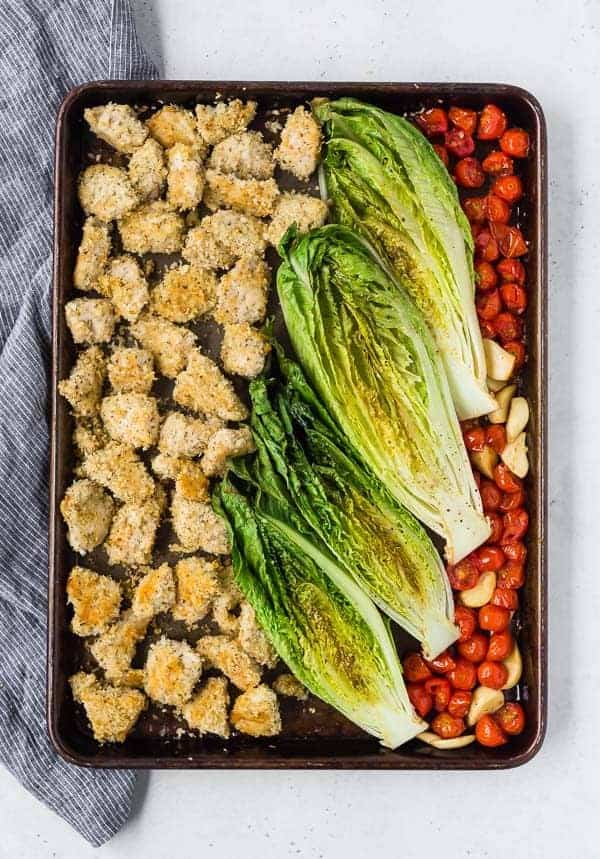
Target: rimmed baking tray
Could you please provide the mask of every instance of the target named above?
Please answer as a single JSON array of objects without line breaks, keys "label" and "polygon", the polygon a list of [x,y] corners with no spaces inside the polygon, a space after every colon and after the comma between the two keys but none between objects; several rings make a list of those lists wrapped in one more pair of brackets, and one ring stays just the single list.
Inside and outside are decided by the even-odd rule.
[{"label": "rimmed baking tray", "polygon": [[[502,84],[238,82],[162,81],[140,82],[105,81],[86,84],[70,91],[59,110],[56,136],[51,448],[50,483],[47,719],[50,737],[59,754],[74,764],[97,767],[187,768],[489,769],[523,765],[541,748],[545,730],[547,682],[546,490],[546,409],[547,275],[546,252],[547,214],[545,121],[538,101],[524,89]],[[83,220],[76,193],[77,175],[90,160],[90,139],[83,120],[83,108],[113,101],[149,106],[167,102],[192,106],[197,102],[211,102],[218,95],[223,98],[252,98],[258,101],[257,126],[263,128],[283,111],[316,97],[354,96],[403,115],[425,107],[459,105],[479,109],[492,101],[507,111],[511,122],[529,131],[533,152],[521,168],[525,194],[519,206],[519,223],[531,247],[526,260],[529,302],[527,312],[528,361],[522,377],[522,388],[531,405],[530,444],[531,471],[527,481],[529,515],[527,578],[516,626],[525,669],[516,693],[527,714],[526,731],[502,748],[490,750],[474,744],[463,749],[443,752],[413,741],[396,751],[386,750],[330,708],[312,697],[305,703],[282,701],[283,734],[263,742],[239,735],[227,741],[189,736],[173,716],[152,709],[142,716],[134,731],[122,745],[99,745],[92,737],[80,709],[73,704],[67,680],[82,659],[82,642],[69,632],[65,588],[68,572],[77,559],[68,546],[58,504],[72,479],[71,422],[68,405],[57,393],[58,381],[68,375],[75,355],[63,314],[64,303],[73,296],[72,273]]]}]

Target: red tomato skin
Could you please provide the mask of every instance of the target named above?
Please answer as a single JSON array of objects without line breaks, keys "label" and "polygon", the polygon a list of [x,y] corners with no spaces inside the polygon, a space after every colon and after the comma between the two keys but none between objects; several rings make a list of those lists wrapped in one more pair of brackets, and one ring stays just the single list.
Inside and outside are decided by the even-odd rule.
[{"label": "red tomato skin", "polygon": [[497,150],[493,150],[483,160],[482,165],[482,169],[487,173],[495,176],[512,174],[514,170],[514,164],[512,159],[505,153]]},{"label": "red tomato skin", "polygon": [[464,200],[462,205],[468,220],[472,223],[483,224],[487,217],[487,200],[485,195],[480,197],[469,197]]},{"label": "red tomato skin", "polygon": [[498,282],[498,276],[493,266],[488,262],[483,260],[475,263],[475,270],[477,277],[476,284],[478,291],[487,291],[494,288]]},{"label": "red tomato skin", "polygon": [[457,107],[451,107],[448,112],[448,117],[452,125],[463,130],[468,134],[473,135],[475,132],[477,125],[477,114],[475,110]]},{"label": "red tomato skin", "polygon": [[479,320],[480,324],[480,329],[482,337],[493,340],[497,340],[497,335],[495,330],[493,326],[493,321]]},{"label": "red tomato skin", "polygon": [[498,509],[503,512],[507,512],[523,506],[525,502],[525,493],[523,488],[521,487],[518,491],[510,493],[503,493],[501,501]]},{"label": "red tomato skin", "polygon": [[469,691],[473,689],[477,681],[477,673],[474,664],[461,657],[456,660],[456,666],[448,675],[451,685],[456,689],[463,691]]},{"label": "red tomato skin", "polygon": [[480,574],[473,552],[455,565],[448,565],[447,572],[451,586],[455,590],[461,591],[469,589],[477,584]]},{"label": "red tomato skin", "polygon": [[508,310],[497,314],[494,320],[494,326],[499,337],[502,343],[513,341],[517,339],[522,335],[523,329],[523,322],[521,318],[516,316]]},{"label": "red tomato skin", "polygon": [[490,748],[494,748],[503,745],[507,742],[507,738],[504,732],[491,715],[487,714],[480,718],[475,727],[475,736],[480,745]]},{"label": "red tomato skin", "polygon": [[409,699],[419,716],[423,718],[433,709],[433,700],[431,695],[426,692],[423,684],[413,683],[407,683],[406,686]]},{"label": "red tomato skin", "polygon": [[468,429],[463,432],[463,439],[467,450],[476,452],[484,449],[486,442],[486,433],[484,427],[473,427],[475,428]]},{"label": "red tomato skin", "polygon": [[445,133],[445,146],[455,157],[462,158],[471,155],[475,149],[475,143],[471,135],[459,128],[454,128]]},{"label": "red tomato skin", "polygon": [[525,311],[527,304],[527,294],[525,290],[516,283],[503,283],[500,288],[500,293],[504,306],[510,311],[514,313],[521,314]]},{"label": "red tomato skin", "polygon": [[[498,633],[492,633],[490,638],[486,656],[486,661],[502,661],[508,657],[513,647],[514,643],[513,638],[509,631],[506,630]],[[504,593],[510,593],[506,591]]]},{"label": "red tomato skin", "polygon": [[510,341],[503,344],[503,348],[515,356],[514,372],[515,372],[522,367],[526,359],[526,352],[524,343],[519,341]]},{"label": "red tomato skin", "polygon": [[487,216],[490,221],[498,223],[506,224],[510,221],[511,209],[507,202],[495,194],[487,194]]},{"label": "red tomato skin", "polygon": [[522,541],[508,541],[503,539],[502,549],[505,555],[509,560],[520,564],[524,564],[527,556],[527,550]]},{"label": "red tomato skin", "polygon": [[415,117],[416,122],[423,132],[428,136],[432,136],[445,133],[448,129],[448,118],[446,112],[441,108],[432,108],[422,112]]},{"label": "red tomato skin", "polygon": [[477,551],[477,563],[481,572],[491,571],[496,572],[504,566],[505,562],[505,557],[501,547],[493,546],[482,546]]},{"label": "red tomato skin", "polygon": [[527,511],[521,507],[515,510],[511,510],[504,514],[503,522],[504,526],[504,539],[508,542],[517,541],[521,539],[527,531],[529,522],[529,517]]},{"label": "red tomato skin", "polygon": [[433,144],[433,147],[442,162],[447,169],[449,165],[449,158],[448,153],[444,145],[435,143],[437,144]]},{"label": "red tomato skin", "polygon": [[498,244],[489,229],[484,228],[480,230],[475,238],[475,248],[480,260],[489,262],[493,262],[499,257],[499,249]]},{"label": "red tomato skin", "polygon": [[522,256],[528,252],[528,247],[519,228],[500,223],[490,223],[490,230],[493,237],[496,241],[498,246],[499,252],[503,257],[512,258]]},{"label": "red tomato skin", "polygon": [[516,590],[507,588],[497,587],[494,591],[491,601],[491,604],[497,606],[513,611],[517,610],[519,605],[519,598]]},{"label": "red tomato skin", "polygon": [[499,454],[501,454],[505,447],[507,442],[505,426],[498,424],[491,425],[486,428],[486,444],[494,449]]},{"label": "red tomato skin", "polygon": [[516,283],[521,286],[525,284],[526,274],[524,264],[520,260],[513,258],[504,258],[497,263],[496,270],[503,281]]},{"label": "red tomato skin", "polygon": [[521,181],[518,176],[512,175],[500,176],[494,181],[491,192],[511,205],[517,202],[522,196],[523,190]]},{"label": "red tomato skin", "polygon": [[426,662],[420,654],[416,653],[409,653],[404,658],[402,662],[404,675],[407,681],[414,683],[419,683],[424,681],[431,677],[431,672]]},{"label": "red tomato skin", "polygon": [[454,169],[455,181],[461,186],[467,188],[479,188],[485,183],[485,175],[477,158],[469,156],[461,159],[457,162]]},{"label": "red tomato skin", "polygon": [[503,519],[498,513],[492,512],[486,513],[486,515],[491,528],[491,532],[488,538],[488,543],[494,545],[498,544],[502,540],[503,534]]},{"label": "red tomato skin", "polygon": [[448,679],[437,677],[433,677],[425,681],[424,687],[426,692],[432,697],[434,709],[439,712],[443,712],[447,708],[451,695],[451,687]]},{"label": "red tomato skin", "polygon": [[458,651],[461,657],[473,663],[477,663],[481,662],[485,659],[488,648],[488,637],[480,632],[474,632],[470,638],[463,642],[459,642],[457,646]]},{"label": "red tomato skin", "polygon": [[431,725],[432,731],[442,738],[447,739],[458,737],[464,732],[465,726],[463,720],[452,716],[448,713],[441,713],[432,720]]},{"label": "red tomato skin", "polygon": [[508,560],[504,567],[498,572],[496,582],[498,588],[503,589],[517,589],[523,586],[525,579],[525,572],[523,564]]},{"label": "red tomato skin", "polygon": [[479,609],[478,619],[479,627],[483,630],[493,632],[502,632],[509,626],[510,620],[510,612],[502,607],[488,604]]},{"label": "red tomato skin", "polygon": [[525,724],[525,714],[521,705],[516,702],[508,702],[494,715],[499,725],[504,732],[509,735],[517,735],[523,732]]},{"label": "red tomato skin", "polygon": [[455,660],[448,650],[445,650],[427,664],[436,672],[443,674],[447,673],[455,667]]},{"label": "red tomato skin", "polygon": [[501,310],[502,306],[500,294],[498,289],[493,289],[478,296],[476,300],[476,308],[479,318],[488,321],[496,320]]},{"label": "red tomato skin", "polygon": [[465,606],[458,605],[455,609],[455,624],[459,627],[460,634],[458,642],[463,642],[472,636],[476,629],[477,623],[477,616],[473,609],[471,609]]},{"label": "red tomato skin", "polygon": [[527,132],[519,128],[511,128],[504,132],[500,139],[500,144],[501,150],[511,157],[516,158],[526,158],[529,152],[529,136]]},{"label": "red tomato skin", "polygon": [[447,709],[450,715],[457,718],[464,718],[467,714],[471,704],[472,694],[470,691],[461,690],[457,690],[452,693]]},{"label": "red tomato skin", "polygon": [[480,140],[492,140],[501,138],[506,129],[508,124],[506,115],[502,110],[495,105],[491,104],[485,106],[480,114],[477,135]]},{"label": "red tomato skin", "polygon": [[498,488],[505,492],[517,492],[522,486],[522,481],[512,473],[504,463],[499,463],[494,469],[494,477]]},{"label": "red tomato skin", "polygon": [[499,509],[502,498],[502,492],[495,483],[488,479],[484,479],[481,484],[480,489],[480,493],[485,513],[497,511]]},{"label": "red tomato skin", "polygon": [[500,662],[485,661],[479,664],[477,671],[477,677],[481,685],[490,688],[500,690],[505,683],[508,677],[508,671],[504,665]]}]

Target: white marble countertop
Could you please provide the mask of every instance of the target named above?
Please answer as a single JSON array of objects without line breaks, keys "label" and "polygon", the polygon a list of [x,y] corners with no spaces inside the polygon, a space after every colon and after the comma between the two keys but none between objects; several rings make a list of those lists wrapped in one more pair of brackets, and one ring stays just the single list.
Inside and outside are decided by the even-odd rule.
[{"label": "white marble countertop", "polygon": [[0,769],[0,856],[15,859],[45,857],[69,859],[140,857],[158,859],[165,856],[264,859],[298,856],[331,859],[393,856],[412,857],[539,859],[600,856],[597,829],[600,685],[598,624],[600,605],[597,538],[600,482],[600,396],[600,148],[600,5],[594,0],[505,0],[496,4],[435,0],[373,0],[353,4],[336,0],[296,3],[285,0],[224,0],[213,4],[187,0],[137,0],[142,34],[154,53],[162,52],[166,77],[202,79],[409,80],[502,81],[521,85],[537,95],[547,116],[550,150],[550,504],[550,708],[547,740],[539,756],[522,769],[494,773],[178,772],[142,775],[132,820],[112,842],[95,852]]}]

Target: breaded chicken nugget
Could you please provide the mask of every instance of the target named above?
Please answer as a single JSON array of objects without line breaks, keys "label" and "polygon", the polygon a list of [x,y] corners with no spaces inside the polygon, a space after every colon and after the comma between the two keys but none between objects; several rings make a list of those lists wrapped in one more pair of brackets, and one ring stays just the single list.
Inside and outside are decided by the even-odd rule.
[{"label": "breaded chicken nugget", "polygon": [[236,421],[245,419],[248,415],[248,409],[237,396],[231,383],[221,372],[219,368],[212,360],[196,349],[190,352],[185,370],[177,376],[173,392],[173,398],[176,403],[200,414],[219,418],[224,421],[229,420]]},{"label": "breaded chicken nugget", "polygon": [[192,627],[206,616],[219,589],[218,573],[220,568],[218,562],[199,557],[191,557],[180,560],[175,567],[176,587],[177,598],[171,613],[174,618],[185,622],[188,627]]},{"label": "breaded chicken nugget", "polygon": [[167,188],[167,198],[170,205],[177,209],[185,211],[196,208],[201,202],[204,190],[205,180],[205,171],[201,160],[196,149],[182,143],[176,143],[166,152],[168,165]]},{"label": "breaded chicken nugget", "polygon": [[126,216],[114,216],[123,218],[119,221],[118,226],[124,249],[130,252],[139,254],[154,253],[176,253],[182,249],[185,226],[183,219],[171,206],[166,200],[155,200],[140,207]]},{"label": "breaded chicken nugget", "polygon": [[215,106],[199,104],[195,108],[198,131],[205,142],[211,145],[217,144],[232,134],[244,131],[247,126],[254,118],[256,111],[256,102],[250,101],[244,103],[237,98],[227,103],[220,102]]},{"label": "breaded chicken nugget", "polygon": [[84,343],[91,344],[109,342],[114,332],[115,318],[111,302],[106,299],[79,298],[68,301],[65,306],[65,319],[75,343]]},{"label": "breaded chicken nugget", "polygon": [[161,451],[174,457],[196,457],[203,452],[212,436],[223,427],[223,422],[215,418],[207,419],[193,418],[178,412],[169,412],[161,428],[158,446]]},{"label": "breaded chicken nugget", "polygon": [[193,697],[183,708],[183,715],[189,727],[201,734],[210,733],[225,738],[230,737],[230,732],[227,714],[229,702],[228,684],[225,678],[219,677],[209,677],[200,691],[196,693]]},{"label": "breaded chicken nugget", "polygon": [[281,134],[281,141],[279,146],[275,151],[274,156],[282,169],[292,173],[299,179],[306,180],[315,170],[317,166],[321,147],[321,131],[319,125],[311,114],[303,106],[298,106],[293,113],[288,116],[285,126]]},{"label": "breaded chicken nugget", "polygon": [[137,690],[120,688],[100,683],[94,675],[80,672],[69,679],[75,702],[82,703],[93,732],[94,737],[99,743],[112,742],[123,742],[133,729],[146,704],[146,696]]},{"label": "breaded chicken nugget", "polygon": [[84,473],[91,479],[110,490],[116,497],[125,502],[140,502],[151,497],[155,487],[154,481],[133,449],[128,445],[112,441],[103,449],[87,456],[83,464]]},{"label": "breaded chicken nugget", "polygon": [[149,299],[148,284],[139,262],[131,254],[123,254],[110,260],[105,271],[100,277],[98,283],[98,291],[110,299],[118,315],[130,322],[134,322],[139,316]]},{"label": "breaded chicken nugget", "polygon": [[165,187],[167,172],[163,148],[156,140],[150,138],[131,156],[128,167],[129,178],[141,201],[151,201],[160,197]]},{"label": "breaded chicken nugget", "polygon": [[223,207],[252,216],[261,218],[272,214],[279,193],[279,189],[274,179],[261,180],[255,179],[241,179],[231,174],[221,173],[209,168],[206,172],[206,189],[204,195],[204,203],[213,212]]},{"label": "breaded chicken nugget", "polygon": [[152,293],[152,308],[153,312],[168,319],[172,322],[181,323],[188,322],[203,315],[213,308],[217,283],[214,272],[189,265],[182,265],[166,272],[162,280]]},{"label": "breaded chicken nugget", "polygon": [[106,222],[116,219],[122,218],[132,211],[139,203],[139,198],[132,185],[126,172],[120,168],[105,164],[94,164],[85,169],[79,176],[78,193],[80,203],[86,215],[94,215],[101,220]]},{"label": "breaded chicken nugget", "polygon": [[175,492],[172,499],[171,512],[172,523],[179,545],[172,547],[173,550],[188,553],[201,550],[210,554],[225,555],[230,551],[229,539],[224,520],[215,513],[210,504],[188,500],[179,493]]},{"label": "breaded chicken nugget", "polygon": [[103,542],[108,532],[113,517],[114,505],[113,501],[107,493],[96,483],[89,479],[75,480],[67,490],[60,506],[60,510],[68,529],[67,538],[69,543],[74,550],[80,554],[91,551]]},{"label": "breaded chicken nugget", "polygon": [[266,232],[267,239],[273,246],[277,247],[281,239],[289,227],[294,223],[298,229],[299,233],[303,234],[324,224],[327,217],[328,210],[327,203],[316,197],[291,192],[282,193],[275,203],[271,221]]},{"label": "breaded chicken nugget", "polygon": [[196,337],[191,331],[184,327],[172,323],[158,316],[146,314],[131,326],[131,334],[147,350],[153,355],[158,369],[161,374],[169,378],[175,378],[186,365],[188,357],[195,345]]},{"label": "breaded chicken nugget", "polygon": [[264,368],[266,357],[270,351],[271,347],[261,332],[251,326],[246,322],[234,324],[225,324],[220,354],[224,369],[229,374],[235,374],[247,378],[253,378],[260,374]]},{"label": "breaded chicken nugget", "polygon": [[275,166],[271,145],[265,142],[259,132],[253,131],[234,134],[215,145],[208,160],[208,167],[221,173],[233,174],[242,179],[256,179],[265,180],[273,177]]},{"label": "breaded chicken nugget", "polygon": [[101,416],[105,427],[112,439],[135,448],[140,447],[144,449],[154,445],[158,438],[160,421],[157,402],[156,398],[144,394],[130,393],[120,393],[103,398],[101,406]]},{"label": "breaded chicken nugget", "polygon": [[121,585],[109,576],[102,575],[83,567],[76,566],[71,569],[67,582],[67,600],[73,606],[74,614],[71,624],[72,631],[79,636],[97,635],[105,631],[109,624],[117,618],[119,614],[121,601]]},{"label": "breaded chicken nugget", "polygon": [[95,290],[99,279],[107,263],[111,248],[111,241],[109,225],[94,217],[88,217],[83,225],[82,238],[79,248],[73,276],[73,283],[75,287],[83,291]]},{"label": "breaded chicken nugget", "polygon": [[132,347],[115,347],[108,361],[108,375],[111,386],[117,393],[128,393],[147,394],[152,387],[155,378],[153,356],[148,350]]},{"label": "breaded chicken nugget", "polygon": [[132,611],[128,610],[90,645],[90,650],[93,656],[104,671],[106,677],[110,682],[120,683],[122,678],[130,669],[131,663],[134,657],[137,645],[145,636],[148,625],[148,618],[135,616]]},{"label": "breaded chicken nugget", "polygon": [[231,270],[221,277],[216,292],[216,305],[213,315],[216,321],[222,324],[248,323],[259,322],[263,320],[266,312],[270,272],[266,263],[257,256],[246,256],[239,260]]},{"label": "breaded chicken nugget", "polygon": [[144,502],[125,503],[116,513],[105,546],[110,564],[137,565],[148,565],[151,560],[157,530],[160,523],[161,511],[161,506],[156,497],[152,496]]},{"label": "breaded chicken nugget", "polygon": [[228,677],[231,682],[241,690],[246,690],[256,686],[260,683],[261,673],[259,666],[242,648],[238,642],[222,635],[204,636],[197,641],[197,651],[207,662],[208,666],[216,668]]},{"label": "breaded chicken nugget", "polygon": [[173,105],[165,105],[147,120],[147,125],[151,135],[163,146],[167,149],[179,143],[195,147],[198,151],[201,158],[205,156],[207,148],[199,135],[194,116],[192,112],[181,107]]},{"label": "breaded chicken nugget", "polygon": [[222,476],[225,471],[228,459],[244,455],[254,451],[255,447],[251,431],[246,425],[236,429],[230,428],[219,429],[210,439],[201,462],[202,469],[208,477]]},{"label": "breaded chicken nugget", "polygon": [[266,685],[260,685],[241,694],[235,701],[231,711],[231,723],[236,730],[254,737],[275,736],[281,732],[281,720],[277,698],[274,692]]},{"label": "breaded chicken nugget", "polygon": [[190,699],[194,688],[200,677],[202,669],[202,659],[187,642],[169,639],[164,636],[150,647],[145,667],[145,690],[149,697],[158,702],[181,709]]},{"label": "breaded chicken nugget", "polygon": [[84,117],[94,134],[120,152],[128,154],[132,153],[142,145],[148,136],[148,130],[139,119],[130,105],[111,103],[84,110]]},{"label": "breaded chicken nugget", "polygon": [[59,382],[59,393],[67,399],[76,414],[85,417],[92,416],[98,413],[102,394],[102,389],[106,373],[106,362],[101,349],[97,346],[93,346],[80,353],[68,379]]},{"label": "breaded chicken nugget", "polygon": [[267,247],[263,235],[263,224],[257,219],[241,213],[228,210],[220,210],[214,214],[203,218],[200,225],[189,230],[182,252],[185,259],[201,268],[217,269],[228,268],[238,259],[245,256],[254,255],[261,256]]},{"label": "breaded chicken nugget", "polygon": [[144,575],[135,588],[132,600],[131,608],[134,615],[150,619],[160,613],[169,611],[175,602],[175,584],[171,567],[165,563],[156,568],[146,570]]}]

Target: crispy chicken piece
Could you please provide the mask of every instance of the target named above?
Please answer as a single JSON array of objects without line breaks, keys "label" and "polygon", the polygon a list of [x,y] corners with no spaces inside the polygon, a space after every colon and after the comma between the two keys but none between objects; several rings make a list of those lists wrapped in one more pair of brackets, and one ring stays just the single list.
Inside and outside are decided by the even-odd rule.
[{"label": "crispy chicken piece", "polygon": [[177,376],[173,392],[173,398],[176,403],[200,414],[233,421],[244,420],[248,415],[248,411],[235,392],[232,384],[222,373],[219,368],[212,360],[196,349],[189,353],[186,369]]},{"label": "crispy chicken piece", "polygon": [[124,254],[110,260],[106,270],[98,280],[98,291],[111,300],[118,315],[130,322],[136,321],[149,299],[148,285],[143,272],[137,260],[129,254]]},{"label": "crispy chicken piece", "polygon": [[134,689],[125,689],[99,683],[95,675],[79,672],[71,677],[69,681],[75,701],[83,705],[95,738],[99,743],[112,742],[123,742],[132,730],[146,705],[146,698],[144,694]]},{"label": "crispy chicken piece", "polygon": [[264,368],[266,357],[270,351],[271,347],[261,332],[252,327],[246,322],[232,324],[225,324],[224,329],[224,334],[221,347],[221,358],[225,371],[230,374],[236,374],[246,378],[253,378],[260,374]]},{"label": "crispy chicken piece", "polygon": [[181,709],[190,699],[201,674],[203,661],[187,642],[169,639],[164,636],[150,646],[145,668],[145,690],[149,697],[158,702]]},{"label": "crispy chicken piece", "polygon": [[90,651],[97,662],[104,671],[106,678],[111,682],[120,683],[123,676],[127,676],[139,642],[145,637],[149,621],[148,618],[135,616],[132,611],[128,610],[90,645]]},{"label": "crispy chicken piece", "polygon": [[102,393],[103,382],[106,376],[106,362],[101,349],[97,346],[93,346],[80,353],[68,379],[59,382],[59,391],[68,401],[76,414],[85,417],[90,417],[98,414]]},{"label": "crispy chicken piece", "polygon": [[254,255],[260,256],[264,253],[266,245],[263,235],[263,225],[257,218],[229,210],[221,210],[212,215],[204,217],[199,225],[188,231],[182,254],[187,261],[201,268],[218,269],[229,268],[238,259],[245,256]]},{"label": "crispy chicken piece", "polygon": [[277,696],[267,685],[260,685],[255,688],[250,689],[238,696],[233,705],[231,712],[231,724],[236,730],[254,737],[275,736],[281,732],[281,720]]},{"label": "crispy chicken piece", "polygon": [[119,393],[125,393],[147,394],[151,389],[155,379],[153,357],[149,351],[133,347],[115,347],[108,362],[108,377],[113,389]]},{"label": "crispy chicken piece", "polygon": [[288,116],[285,126],[281,134],[281,141],[279,146],[275,151],[274,156],[282,169],[292,173],[299,179],[306,180],[316,169],[320,153],[321,143],[321,131],[318,124],[311,114],[303,106],[298,106],[293,113]]},{"label": "crispy chicken piece", "polygon": [[83,225],[82,238],[79,248],[73,276],[73,282],[75,287],[83,291],[95,290],[99,278],[107,264],[111,248],[111,241],[109,228],[107,224],[94,217],[88,217]]},{"label": "crispy chicken piece", "polygon": [[276,693],[285,697],[291,697],[301,701],[307,700],[309,695],[308,691],[291,673],[285,673],[278,676],[273,682],[272,687]]},{"label": "crispy chicken piece", "polygon": [[222,476],[226,470],[227,460],[253,452],[255,447],[251,431],[246,425],[236,429],[226,428],[217,431],[208,442],[205,453],[201,461],[202,470],[208,477]]},{"label": "crispy chicken piece", "polygon": [[211,310],[214,304],[217,281],[213,272],[190,265],[182,265],[166,272],[161,282],[154,290],[152,294],[152,311],[174,323],[185,323],[201,316]]},{"label": "crispy chicken piece", "polygon": [[257,622],[254,609],[247,601],[241,602],[239,630],[239,641],[244,651],[260,664],[270,668],[274,667],[279,659],[276,652]]},{"label": "crispy chicken piece", "polygon": [[182,464],[186,461],[182,458],[166,454],[160,453],[151,460],[151,466],[154,473],[162,480],[176,480],[178,474]]},{"label": "crispy chicken piece", "polygon": [[109,576],[99,574],[84,567],[74,566],[70,572],[67,583],[67,600],[73,606],[74,614],[71,627],[75,634],[81,636],[97,635],[105,631],[109,624],[117,618],[119,614],[121,601],[121,585]]},{"label": "crispy chicken piece", "polygon": [[171,568],[166,562],[154,569],[148,569],[143,577],[136,586],[133,596],[131,607],[133,614],[139,617],[151,619],[156,615],[163,612],[169,611],[175,602],[175,584]]},{"label": "crispy chicken piece", "polygon": [[80,174],[78,186],[79,201],[86,215],[94,215],[102,221],[106,222],[124,217],[139,204],[139,198],[132,185],[126,172],[120,168],[105,164],[95,164],[88,167]]},{"label": "crispy chicken piece", "polygon": [[110,341],[114,331],[115,323],[115,318],[111,302],[105,299],[80,298],[69,301],[65,306],[65,318],[75,343],[96,344]]},{"label": "crispy chicken piece", "polygon": [[201,502],[208,502],[210,499],[209,482],[208,478],[204,473],[199,463],[188,459],[182,459],[176,475],[175,492],[185,499],[190,501]]},{"label": "crispy chicken piece", "polygon": [[203,419],[190,417],[182,413],[173,411],[168,413],[161,428],[158,446],[160,451],[174,457],[185,457],[192,458],[198,456],[204,451],[212,436],[223,427],[223,422],[217,418]]},{"label": "crispy chicken piece", "polygon": [[78,418],[75,423],[75,427],[73,433],[73,444],[77,453],[80,458],[84,458],[90,454],[102,449],[110,440],[101,421],[97,418]]},{"label": "crispy chicken piece", "polygon": [[221,173],[233,174],[242,179],[253,179],[265,180],[273,177],[275,166],[271,145],[265,142],[259,132],[253,131],[233,134],[215,145],[208,160],[208,167]]},{"label": "crispy chicken piece", "polygon": [[238,642],[222,635],[204,636],[197,641],[197,649],[200,655],[207,661],[208,665],[217,669],[227,676],[232,683],[241,690],[246,690],[256,686],[260,683],[261,673],[259,666],[242,648]]},{"label": "crispy chicken piece", "polygon": [[174,105],[166,105],[150,117],[147,122],[150,133],[161,145],[167,149],[179,143],[195,147],[202,159],[205,155],[207,148],[199,135],[193,112]]},{"label": "crispy chicken piece", "polygon": [[115,515],[109,535],[105,543],[108,558],[110,565],[146,565],[150,563],[162,511],[162,505],[159,497],[155,495],[143,502],[124,504]]},{"label": "crispy chicken piece", "polygon": [[171,613],[174,619],[185,622],[187,626],[191,627],[203,619],[208,612],[214,598],[218,594],[219,584],[218,580],[219,564],[215,561],[211,561],[201,557],[191,557],[180,560],[175,567],[177,598]]},{"label": "crispy chicken piece", "polygon": [[214,512],[210,503],[199,502],[188,500],[180,492],[175,492],[172,499],[171,512],[173,528],[181,545],[172,547],[173,550],[188,553],[200,550],[211,554],[220,555],[228,554],[230,550],[229,540],[224,520]]},{"label": "crispy chicken piece", "polygon": [[201,734],[208,733],[215,734],[226,739],[231,735],[228,722],[228,707],[230,701],[227,680],[222,677],[209,677],[202,689],[183,707],[183,715],[189,727]]},{"label": "crispy chicken piece", "polygon": [[139,119],[130,105],[111,103],[84,110],[84,117],[94,134],[120,152],[128,154],[132,153],[142,145],[148,136],[148,130]]},{"label": "crispy chicken piece", "polygon": [[152,496],[155,486],[154,481],[132,447],[126,444],[112,441],[102,449],[86,457],[83,464],[83,469],[86,476],[108,489],[120,500],[128,503],[144,501]]},{"label": "crispy chicken piece", "polygon": [[101,406],[101,416],[105,427],[112,439],[135,448],[140,447],[144,449],[154,445],[158,438],[160,422],[157,402],[156,398],[144,394],[130,393],[119,393],[103,398]]},{"label": "crispy chicken piece", "polygon": [[80,554],[92,551],[104,540],[111,524],[114,508],[114,503],[108,494],[99,486],[89,479],[75,480],[67,490],[60,506],[61,514],[68,527],[67,539],[72,548]]},{"label": "crispy chicken piece", "polygon": [[140,199],[144,201],[151,201],[160,197],[165,187],[167,172],[163,149],[157,141],[150,138],[132,155],[128,166],[129,178]]},{"label": "crispy chicken piece", "polygon": [[167,198],[170,205],[177,209],[186,211],[197,207],[201,202],[204,190],[205,180],[205,171],[197,149],[182,143],[176,143],[166,152],[168,165],[167,188]]},{"label": "crispy chicken piece", "polygon": [[223,207],[252,216],[261,218],[272,214],[276,200],[279,194],[279,189],[274,179],[261,180],[255,179],[241,179],[231,174],[221,173],[209,168],[206,172],[206,190],[204,194],[204,203],[213,212]]},{"label": "crispy chicken piece", "polygon": [[161,200],[155,200],[141,206],[134,212],[125,216],[119,221],[118,226],[124,249],[130,252],[139,254],[154,253],[176,253],[182,249],[185,226],[184,221],[180,214],[175,211],[167,201]]},{"label": "crispy chicken piece", "polygon": [[221,324],[252,323],[262,321],[266,313],[268,289],[270,277],[270,271],[266,263],[257,256],[246,256],[239,260],[231,270],[221,277],[216,294],[216,307],[213,313],[215,320]]},{"label": "crispy chicken piece", "polygon": [[227,103],[220,102],[215,106],[199,104],[195,108],[198,130],[203,140],[210,145],[216,144],[233,134],[244,131],[248,125],[254,118],[256,111],[256,102],[250,101],[244,103],[237,98]]},{"label": "crispy chicken piece", "polygon": [[131,334],[147,350],[153,355],[160,373],[165,376],[172,379],[178,375],[186,365],[188,357],[195,345],[196,337],[191,331],[184,327],[176,325],[158,316],[146,314],[131,326]]},{"label": "crispy chicken piece", "polygon": [[219,575],[219,594],[214,598],[212,612],[214,620],[221,632],[228,636],[237,636],[239,632],[240,621],[239,614],[239,607],[243,600],[243,594],[235,582],[231,564],[222,569]]},{"label": "crispy chicken piece", "polygon": [[327,203],[316,197],[292,192],[285,192],[280,195],[275,204],[271,221],[266,232],[266,237],[270,244],[277,247],[281,239],[289,227],[293,224],[297,226],[299,233],[303,234],[324,224],[328,213]]}]

